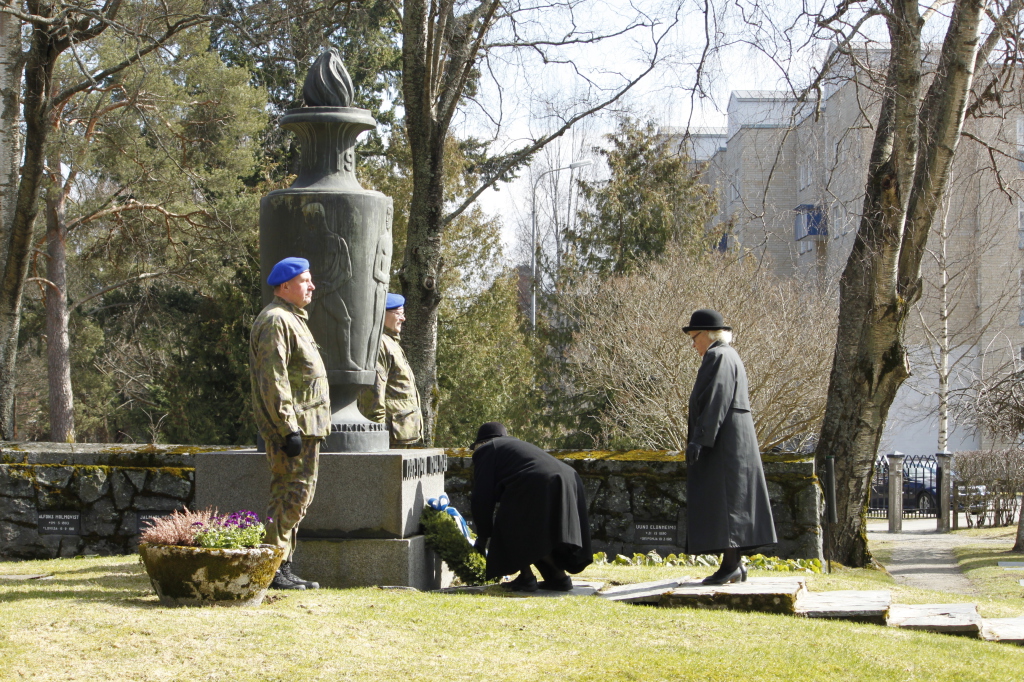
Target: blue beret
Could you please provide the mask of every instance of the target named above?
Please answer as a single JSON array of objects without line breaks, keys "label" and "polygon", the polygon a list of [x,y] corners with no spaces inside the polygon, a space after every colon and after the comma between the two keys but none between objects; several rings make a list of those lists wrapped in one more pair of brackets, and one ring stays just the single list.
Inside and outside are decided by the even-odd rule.
[{"label": "blue beret", "polygon": [[400,307],[404,307],[405,297],[399,294],[387,293],[385,310],[392,310]]},{"label": "blue beret", "polygon": [[309,261],[307,259],[298,257],[290,257],[282,260],[275,265],[267,279],[268,285],[273,286],[279,285],[310,269]]}]

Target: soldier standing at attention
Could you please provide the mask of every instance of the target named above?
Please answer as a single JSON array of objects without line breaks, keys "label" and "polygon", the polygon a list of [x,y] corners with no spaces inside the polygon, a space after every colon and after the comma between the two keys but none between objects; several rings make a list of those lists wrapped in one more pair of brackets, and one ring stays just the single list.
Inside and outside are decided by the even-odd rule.
[{"label": "soldier standing at attention", "polygon": [[421,442],[423,437],[423,424],[419,397],[412,369],[400,345],[400,333],[404,320],[404,296],[388,293],[386,297],[384,327],[377,355],[375,383],[372,390],[366,388],[359,397],[359,407],[364,416],[373,421],[386,424],[389,431],[389,442],[392,449],[408,448]]},{"label": "soldier standing at attention", "polygon": [[267,280],[274,289],[274,300],[263,309],[254,321],[250,339],[250,368],[254,411],[257,427],[265,442],[271,473],[270,497],[268,506],[265,542],[284,549],[284,559],[271,585],[274,589],[316,589],[319,584],[296,577],[291,568],[299,525],[313,497],[317,479],[320,441],[329,435],[331,419],[327,374],[316,343],[307,326],[308,314],[304,309],[311,301],[314,287],[309,271],[309,261],[303,258],[286,258],[274,266]]}]

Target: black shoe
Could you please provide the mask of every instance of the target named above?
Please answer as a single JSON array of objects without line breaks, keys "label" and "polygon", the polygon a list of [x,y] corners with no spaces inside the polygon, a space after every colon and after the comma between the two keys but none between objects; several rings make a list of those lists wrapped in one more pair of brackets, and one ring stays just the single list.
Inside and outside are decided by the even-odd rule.
[{"label": "black shoe", "polygon": [[274,577],[269,589],[282,590],[306,590],[306,585],[297,583],[288,578],[279,568]]},{"label": "black shoe", "polygon": [[748,578],[748,575],[747,570],[743,564],[741,562],[740,566],[741,574],[741,578],[740,582],[746,582]]},{"label": "black shoe", "polygon": [[302,585],[304,589],[320,589],[319,583],[302,579],[293,573],[291,567],[292,562],[283,562],[280,567],[279,574],[283,574],[290,581],[298,585]]},{"label": "black shoe", "polygon": [[520,572],[519,576],[513,580],[505,584],[506,589],[518,592],[536,592],[538,589],[538,582],[535,576],[530,572]]},{"label": "black shoe", "polygon": [[541,581],[538,586],[540,590],[567,592],[571,591],[573,588],[572,578],[566,575],[564,578]]},{"label": "black shoe", "polygon": [[742,566],[738,566],[731,571],[727,572],[719,571],[703,580],[701,584],[710,585],[721,585],[729,583],[740,582],[743,578],[744,570]]}]

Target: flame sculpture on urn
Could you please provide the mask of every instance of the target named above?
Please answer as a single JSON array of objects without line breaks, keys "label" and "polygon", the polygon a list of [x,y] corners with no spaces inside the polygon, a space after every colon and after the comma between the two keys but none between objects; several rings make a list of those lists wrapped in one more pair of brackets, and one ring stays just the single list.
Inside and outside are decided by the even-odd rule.
[{"label": "flame sculpture on urn", "polygon": [[299,175],[289,188],[272,191],[262,199],[260,210],[260,247],[264,302],[270,302],[274,293],[264,282],[274,264],[283,257],[298,256],[308,259],[315,290],[308,308],[310,329],[320,348],[330,383],[332,431],[322,449],[326,452],[377,452],[389,449],[386,425],[368,421],[356,408],[356,397],[363,387],[373,385],[391,265],[393,200],[379,192],[363,189],[355,176],[355,142],[359,134],[377,127],[369,111],[351,107],[354,87],[337,51],[331,48],[314,62],[303,85],[304,107],[287,111],[279,124],[297,135],[301,154]]}]

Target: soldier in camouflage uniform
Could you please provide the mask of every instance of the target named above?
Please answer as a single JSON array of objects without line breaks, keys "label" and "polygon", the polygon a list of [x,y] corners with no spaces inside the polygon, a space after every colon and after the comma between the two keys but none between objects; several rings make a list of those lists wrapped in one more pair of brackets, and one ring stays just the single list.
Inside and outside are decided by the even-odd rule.
[{"label": "soldier in camouflage uniform", "polygon": [[306,258],[285,258],[274,267],[267,281],[274,287],[275,299],[263,309],[254,322],[250,340],[250,362],[252,393],[256,424],[264,440],[271,471],[271,485],[265,543],[281,546],[286,556],[271,586],[277,589],[311,589],[319,587],[317,583],[297,578],[291,568],[298,527],[313,497],[316,485],[320,442],[329,435],[331,418],[327,374],[316,343],[307,326],[308,315],[304,308],[311,301],[314,288]]},{"label": "soldier in camouflage uniform", "polygon": [[421,442],[423,437],[423,422],[418,393],[413,372],[400,345],[400,333],[404,317],[404,296],[389,293],[386,298],[384,328],[377,356],[375,383],[373,389],[364,389],[359,398],[359,408],[368,419],[388,425],[390,446],[394,450],[410,447]]}]

